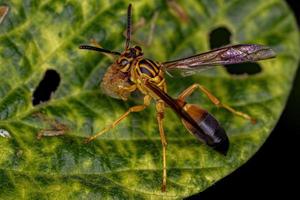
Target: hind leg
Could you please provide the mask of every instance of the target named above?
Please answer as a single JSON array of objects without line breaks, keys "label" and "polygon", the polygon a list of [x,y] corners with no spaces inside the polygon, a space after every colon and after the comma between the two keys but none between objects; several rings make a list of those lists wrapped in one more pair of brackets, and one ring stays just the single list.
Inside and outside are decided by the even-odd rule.
[{"label": "hind leg", "polygon": [[201,92],[203,92],[213,104],[217,106],[225,109],[236,115],[248,120],[249,120],[253,123],[256,123],[256,120],[247,114],[236,110],[228,105],[223,103],[209,91],[203,86],[199,84],[193,84],[185,90],[178,96],[178,100],[183,101],[195,91],[195,89],[199,88]]}]

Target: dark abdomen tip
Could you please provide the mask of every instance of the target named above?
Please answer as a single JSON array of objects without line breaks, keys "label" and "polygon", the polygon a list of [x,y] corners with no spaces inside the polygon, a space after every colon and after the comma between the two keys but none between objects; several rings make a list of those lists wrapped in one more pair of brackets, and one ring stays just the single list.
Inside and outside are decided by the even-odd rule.
[{"label": "dark abdomen tip", "polygon": [[188,131],[194,135],[201,140],[203,140],[207,145],[211,147],[218,152],[224,155],[226,155],[229,148],[229,140],[224,129],[223,129],[215,118],[210,114],[206,111],[202,109],[198,106],[193,104],[186,104],[184,108],[185,108],[186,113],[190,115],[197,125],[193,125],[189,122],[182,119],[183,124],[184,124]]},{"label": "dark abdomen tip", "polygon": [[218,128],[220,129],[217,129],[215,133],[215,137],[221,138],[220,139],[220,140],[217,144],[216,142],[213,146],[212,145],[213,149],[222,154],[223,154],[225,157],[227,153],[229,148],[229,140],[224,129],[221,127]]}]

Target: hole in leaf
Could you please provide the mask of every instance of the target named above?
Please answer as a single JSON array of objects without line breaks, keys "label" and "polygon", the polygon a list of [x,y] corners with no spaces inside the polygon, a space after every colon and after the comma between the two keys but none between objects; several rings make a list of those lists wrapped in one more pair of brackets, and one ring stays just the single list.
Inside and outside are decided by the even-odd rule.
[{"label": "hole in leaf", "polygon": [[55,92],[60,82],[60,77],[58,73],[54,70],[50,69],[51,70],[47,70],[43,78],[40,82],[33,94],[32,104],[35,105],[37,105],[43,102],[44,102],[48,101],[51,97],[51,94]]},{"label": "hole in leaf", "polygon": [[[231,32],[225,27],[221,27],[214,29],[210,34],[210,48],[213,49],[228,45],[231,43]],[[260,65],[256,63],[244,63],[240,64],[226,65],[224,66],[228,73],[236,75],[241,75],[246,74],[251,75],[256,74],[262,71],[262,69]]]},{"label": "hole in leaf", "polygon": [[228,73],[236,75],[241,75],[245,74],[252,75],[256,74],[262,71],[261,66],[259,64],[255,63],[241,63],[243,64],[239,64],[225,65],[225,67]]},{"label": "hole in leaf", "polygon": [[214,29],[210,34],[210,48],[213,49],[217,48],[230,44],[231,40],[230,42],[231,35],[230,31],[225,27],[221,27]]}]

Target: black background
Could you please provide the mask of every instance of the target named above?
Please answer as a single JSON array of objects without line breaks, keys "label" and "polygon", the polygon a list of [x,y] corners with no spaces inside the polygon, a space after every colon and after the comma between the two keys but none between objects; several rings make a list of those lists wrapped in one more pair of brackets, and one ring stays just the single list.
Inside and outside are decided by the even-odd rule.
[{"label": "black background", "polygon": [[[299,181],[300,173],[299,174],[300,166],[299,162],[300,160],[300,77],[300,70],[298,69],[293,88],[288,100],[287,105],[282,114],[278,123],[268,139],[258,152],[244,165],[231,174],[215,184],[200,194],[192,196],[188,200],[200,199],[204,200],[209,199],[215,199],[219,198],[226,199],[249,199],[247,198],[260,199],[262,196],[267,197],[271,197],[276,196],[277,198],[284,197],[283,199],[300,199],[300,185]],[[297,18],[298,24],[299,26],[299,15],[300,13],[299,0],[288,0],[289,5],[293,10]]]}]

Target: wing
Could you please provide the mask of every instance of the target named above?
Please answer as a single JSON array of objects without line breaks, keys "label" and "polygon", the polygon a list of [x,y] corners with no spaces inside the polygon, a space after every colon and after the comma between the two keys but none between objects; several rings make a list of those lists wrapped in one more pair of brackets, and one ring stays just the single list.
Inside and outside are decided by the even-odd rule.
[{"label": "wing", "polygon": [[166,70],[170,70],[177,69],[183,70],[187,72],[199,71],[207,69],[217,65],[221,65],[234,64],[248,62],[255,62],[255,61],[267,59],[275,57],[275,52],[269,47],[261,45],[249,44],[241,44],[235,45],[227,46],[189,57],[176,60],[172,61],[164,62],[163,65]]}]

